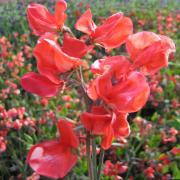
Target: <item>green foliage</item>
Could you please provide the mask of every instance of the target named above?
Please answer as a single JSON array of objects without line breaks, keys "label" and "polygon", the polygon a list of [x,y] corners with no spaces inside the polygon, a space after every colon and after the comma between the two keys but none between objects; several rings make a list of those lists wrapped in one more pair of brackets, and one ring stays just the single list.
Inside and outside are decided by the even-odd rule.
[{"label": "green foliage", "polygon": [[150,148],[156,148],[159,144],[161,140],[161,138],[160,134],[155,135],[155,134],[151,136],[150,136],[148,140],[148,144]]}]

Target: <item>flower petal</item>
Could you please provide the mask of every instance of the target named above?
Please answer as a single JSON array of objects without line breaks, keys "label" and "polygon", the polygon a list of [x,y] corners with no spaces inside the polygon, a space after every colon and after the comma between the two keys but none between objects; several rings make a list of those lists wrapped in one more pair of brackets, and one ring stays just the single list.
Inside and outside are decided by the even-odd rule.
[{"label": "flower petal", "polygon": [[48,141],[37,144],[32,147],[31,148],[29,152],[27,157],[27,161],[31,168],[39,174],[42,175],[47,176],[51,178],[63,178],[71,169],[75,164],[77,162],[77,158],[76,155],[72,154],[71,149],[70,147],[67,147],[55,140],[50,140],[52,141]]},{"label": "flower petal", "polygon": [[113,130],[111,126],[109,126],[108,133],[102,137],[101,145],[104,150],[105,150],[109,149],[111,145],[113,140],[114,134]]},{"label": "flower petal", "polygon": [[113,127],[114,135],[116,138],[123,137],[128,137],[130,133],[130,129],[129,124],[127,120],[127,114],[125,113],[118,113],[116,119],[113,124]]},{"label": "flower petal", "polygon": [[140,67],[142,72],[146,75],[153,74],[160,70],[163,66],[164,67],[168,66],[168,60],[169,54],[170,52],[164,49],[163,50],[162,43],[160,41],[155,43],[154,43],[140,54],[139,55],[135,60],[134,63],[135,67]]},{"label": "flower petal", "polygon": [[68,16],[64,13],[67,8],[67,3],[63,0],[58,0],[55,7],[55,16],[56,24],[58,25],[59,29],[61,29],[67,17]]},{"label": "flower petal", "polygon": [[31,148],[28,154],[27,161],[33,170],[37,172],[38,174],[46,176],[53,178],[63,178],[71,169],[75,164],[77,161],[77,157],[76,155],[72,153],[72,148],[77,148],[79,144],[78,138],[76,136],[73,131],[72,125],[73,124],[63,119],[59,119],[57,124],[60,135],[60,140],[53,140],[47,141],[37,144],[32,147]]},{"label": "flower petal", "polygon": [[42,35],[46,32],[56,32],[58,28],[58,25],[57,27],[56,22],[53,16],[48,10],[47,8],[42,5],[36,3],[32,3],[28,5],[27,10],[27,16],[29,24],[35,35]]},{"label": "flower petal", "polygon": [[109,17],[104,21],[102,25],[98,26],[95,30],[95,32],[93,36],[93,38],[98,40],[99,37],[100,39],[107,36],[109,32],[111,32],[117,24],[120,19],[122,19],[123,15],[123,13],[119,12],[117,13],[116,13]]},{"label": "flower petal", "polygon": [[113,85],[111,80],[113,73],[114,72],[108,72],[99,77],[98,76],[97,85],[97,92],[99,96],[100,97],[107,103],[111,104],[118,111],[126,113],[127,112],[135,112],[142,108],[146,102],[148,98],[150,90],[145,78],[141,73],[133,71],[120,80],[118,81]]},{"label": "flower petal", "polygon": [[68,34],[66,33],[64,36],[64,38],[62,47],[62,51],[69,55],[70,56],[78,58],[82,58],[88,51],[92,50],[93,46],[87,46],[84,42],[79,40],[75,38],[73,38]]},{"label": "flower petal", "polygon": [[[107,24],[105,29],[102,28],[103,25],[99,27],[97,28],[96,29],[95,35],[97,36],[95,39],[95,42],[101,44],[105,47],[105,49],[109,50],[113,48],[116,48],[123,44],[126,40],[129,35],[132,34],[133,30],[133,24],[130,18],[126,17],[123,17],[123,15],[121,16],[119,16],[116,21],[109,22],[111,21],[108,19],[110,28],[108,28]],[[98,36],[97,35],[98,29],[99,28],[101,28],[102,33]],[[104,23],[108,24],[107,22]]]},{"label": "flower petal", "polygon": [[57,83],[58,84],[60,80],[59,81],[59,76],[60,72],[58,68],[56,67],[54,57],[55,59],[55,49],[53,48],[51,43],[49,43],[50,40],[56,44],[57,38],[54,34],[45,34],[39,39],[37,44],[34,49],[33,53],[35,57],[36,57],[38,70],[41,75],[45,76],[55,83]]},{"label": "flower petal", "polygon": [[143,107],[147,100],[149,96],[150,91],[148,83],[147,83],[145,78],[141,73],[137,72],[131,72],[125,80],[118,84],[113,87],[108,96],[108,101],[116,106],[119,111],[124,112],[135,112],[139,110]]},{"label": "flower petal", "polygon": [[91,35],[95,32],[96,26],[92,19],[92,14],[90,9],[88,9],[77,21],[75,25],[75,29],[79,30],[80,31],[85,33],[86,34]]},{"label": "flower petal", "polygon": [[113,86],[112,87],[112,83],[111,79],[113,74],[112,75],[112,71],[107,71],[107,72],[100,76],[96,79],[96,90],[98,97],[102,98],[104,101],[108,103],[109,99],[108,101],[107,93],[108,95],[111,91]]},{"label": "flower petal", "polygon": [[73,131],[73,125],[72,123],[62,119],[59,119],[58,122],[58,124],[57,124],[60,135],[60,143],[64,145],[65,146],[74,147],[72,148],[77,148],[79,145],[79,141],[77,137]]},{"label": "flower petal", "polygon": [[56,95],[62,87],[63,85],[63,81],[62,81],[58,84],[54,84],[54,83],[44,76],[37,74],[33,72],[30,72],[26,74],[21,78],[21,84],[24,89],[29,92],[32,93],[36,94],[43,97],[52,97]]},{"label": "flower petal", "polygon": [[[46,33],[45,35],[41,37],[35,49],[35,54],[37,57],[38,63],[40,65],[38,65],[40,73],[43,73],[44,76],[49,76],[47,77],[54,81],[53,75],[51,74],[57,74],[64,73],[73,69],[80,65],[85,65],[85,64],[81,59],[70,56],[64,52],[62,50],[57,41],[57,39],[55,35],[48,33],[49,34]],[[39,50],[39,51],[37,50],[38,48]],[[38,58],[39,55],[40,58]]]},{"label": "flower petal", "polygon": [[139,32],[135,34],[129,36],[126,42],[126,48],[128,52],[128,53],[132,59],[133,60],[136,58],[139,53],[153,43],[159,41],[160,39],[160,37],[154,33],[153,32],[143,31],[141,32]]},{"label": "flower petal", "polygon": [[115,71],[116,77],[117,77],[121,75],[122,74],[126,73],[130,71],[130,67],[131,65],[127,58],[128,57],[122,56],[110,56],[112,57],[108,57],[104,59],[100,59],[95,61],[91,66],[91,71],[95,74],[102,74],[106,71],[113,68],[116,72]]},{"label": "flower petal", "polygon": [[[149,32],[147,32],[139,36],[139,38],[143,38],[141,37],[142,35],[144,39],[139,40],[145,47],[143,50],[139,49],[139,50],[133,60],[134,62],[135,67],[140,67],[142,71],[145,75],[153,74],[161,69],[162,67],[166,67],[168,64],[168,60],[169,54],[175,52],[175,45],[171,39],[165,36],[159,35],[155,35]],[[151,41],[153,36],[155,38],[160,38],[155,41],[156,42]]]},{"label": "flower petal", "polygon": [[98,99],[98,95],[96,89],[96,79],[94,80],[87,85],[87,90],[86,90],[88,95],[91,99],[95,101],[96,100]]},{"label": "flower petal", "polygon": [[163,35],[159,35],[160,38],[163,46],[164,48],[168,48],[171,52],[175,52],[176,50],[175,44],[172,39],[171,39],[168,37]]},{"label": "flower petal", "polygon": [[80,119],[83,124],[87,130],[91,131],[93,134],[98,135],[105,135],[107,132],[111,123],[112,118],[111,114],[108,114],[107,111],[105,115],[104,112],[104,108],[96,106],[93,106],[92,112],[86,112],[82,113]]}]

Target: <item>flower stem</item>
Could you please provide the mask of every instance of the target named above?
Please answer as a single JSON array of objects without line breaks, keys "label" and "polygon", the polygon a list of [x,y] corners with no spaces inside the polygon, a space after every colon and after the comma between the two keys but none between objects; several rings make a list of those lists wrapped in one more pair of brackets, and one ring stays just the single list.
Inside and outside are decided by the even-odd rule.
[{"label": "flower stem", "polygon": [[[97,165],[95,165],[96,159],[96,157],[92,156],[91,155],[91,135],[89,131],[87,131],[86,134],[86,154],[87,158],[88,168],[89,179],[92,180],[97,180]],[[80,88],[82,95],[83,96],[87,111],[90,111],[91,104],[93,103],[91,99],[88,96],[86,91],[86,87],[83,75],[82,69],[80,66],[78,73],[79,79],[80,77],[81,84]],[[96,150],[96,145],[94,148],[94,146],[92,143],[93,149],[95,148],[95,152]],[[96,168],[96,172],[95,170],[94,168]],[[95,154],[96,156],[96,153]]]},{"label": "flower stem", "polygon": [[90,132],[87,131],[86,144],[86,153],[88,165],[88,172],[90,180],[94,180],[93,173],[92,164],[91,153],[90,149],[91,147],[91,143]]},{"label": "flower stem", "polygon": [[98,169],[97,180],[100,180],[101,176],[101,171],[104,158],[104,151],[102,147],[100,151],[99,164]]},{"label": "flower stem", "polygon": [[97,165],[96,152],[96,141],[95,137],[93,138],[92,139],[92,158],[93,166],[94,180],[97,180]]}]

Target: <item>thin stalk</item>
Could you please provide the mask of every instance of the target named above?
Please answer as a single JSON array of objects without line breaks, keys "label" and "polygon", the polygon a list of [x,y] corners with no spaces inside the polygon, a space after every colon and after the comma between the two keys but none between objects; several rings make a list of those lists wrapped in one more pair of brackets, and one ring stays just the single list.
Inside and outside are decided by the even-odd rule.
[{"label": "thin stalk", "polygon": [[[95,175],[94,176],[94,171],[93,167],[94,168],[92,160],[91,151],[91,135],[89,131],[86,131],[86,152],[88,167],[88,171],[89,179],[92,180],[98,180],[96,179],[95,179],[97,174]],[[86,87],[83,75],[82,69],[80,66],[79,71],[77,71],[77,78],[80,78],[81,85],[80,88],[82,95],[83,96],[87,111],[90,111],[90,106],[91,108],[92,101],[88,96],[86,92]]]},{"label": "thin stalk", "polygon": [[80,74],[81,84],[83,88],[84,91],[86,92],[85,88],[86,90],[86,87],[85,82],[83,76],[82,67],[80,65],[79,70]]},{"label": "thin stalk", "polygon": [[[135,158],[138,151],[144,143],[145,142],[145,138],[142,140],[141,141],[133,151],[133,152],[134,155],[133,155]],[[130,163],[127,174],[126,173],[126,178],[124,179],[127,179],[130,174],[133,167],[132,161],[128,162]]]},{"label": "thin stalk", "polygon": [[93,166],[94,180],[97,180],[97,165],[96,152],[96,141],[95,136],[92,140],[92,158]]},{"label": "thin stalk", "polygon": [[104,157],[104,151],[102,147],[100,151],[99,164],[98,169],[97,180],[100,180],[101,176],[101,171],[103,163]]},{"label": "thin stalk", "polygon": [[91,133],[87,132],[86,143],[86,153],[88,164],[88,172],[90,180],[94,180],[93,175],[92,163],[91,154],[90,147],[91,149],[91,143],[90,134]]}]

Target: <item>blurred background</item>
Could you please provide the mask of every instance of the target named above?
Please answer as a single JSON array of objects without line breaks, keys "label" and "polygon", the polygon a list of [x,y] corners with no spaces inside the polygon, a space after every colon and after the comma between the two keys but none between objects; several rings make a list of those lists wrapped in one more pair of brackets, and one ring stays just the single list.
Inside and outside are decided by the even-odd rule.
[{"label": "blurred background", "polygon": [[[132,18],[134,25],[134,32],[145,30],[169,36],[173,39],[176,44],[177,52],[170,57],[169,67],[156,74],[149,79],[151,90],[151,95],[147,104],[140,112],[136,113],[130,114],[129,121],[132,131],[130,137],[126,139],[121,139],[110,148],[105,154],[102,179],[106,180],[113,179],[144,180],[148,179],[163,180],[180,179],[180,108],[179,100],[180,94],[180,0],[98,0],[67,0],[68,6],[67,12],[68,18],[65,24],[70,27],[78,38],[81,34],[72,28],[78,18],[87,8],[91,8],[95,22],[99,24],[110,15],[121,10],[127,16]],[[25,179],[30,180],[47,179],[36,174],[30,169],[26,163],[26,156],[29,149],[33,144],[56,136],[56,129],[54,124],[54,120],[59,117],[67,117],[77,121],[79,116],[84,109],[78,98],[78,92],[76,88],[70,88],[58,97],[49,99],[41,98],[26,92],[20,87],[20,79],[23,74],[31,70],[36,71],[36,61],[32,54],[33,48],[35,46],[37,39],[31,32],[26,17],[26,6],[33,1],[25,0],[0,0],[0,179],[4,180],[11,179],[9,180]],[[81,157],[72,171],[65,179],[87,179],[87,165],[83,145],[80,149]],[[34,2],[44,4],[53,14],[56,0],[39,0]],[[114,55],[126,53],[123,45],[121,48],[113,50],[110,54]],[[96,55],[92,54],[88,54],[86,58],[90,64],[96,59]],[[99,55],[104,54],[99,50]]]}]

